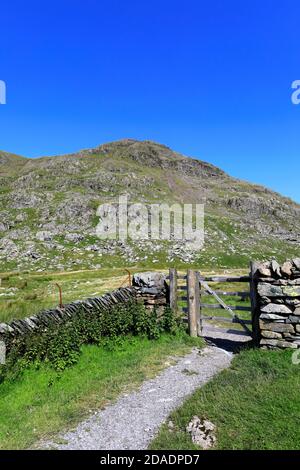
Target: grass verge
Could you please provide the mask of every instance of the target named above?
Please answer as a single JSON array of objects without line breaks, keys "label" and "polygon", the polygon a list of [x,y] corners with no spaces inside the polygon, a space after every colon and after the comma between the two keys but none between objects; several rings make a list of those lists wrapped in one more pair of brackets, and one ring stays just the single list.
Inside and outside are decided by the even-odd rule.
[{"label": "grass verge", "polygon": [[194,415],[209,419],[217,426],[217,449],[242,450],[300,450],[300,365],[293,365],[290,351],[279,352],[274,351],[248,350],[239,354],[234,360],[231,368],[222,372],[187,400],[184,405],[170,416],[175,425],[174,429],[170,430],[167,425],[163,426],[158,435],[151,445],[151,449],[170,449],[189,450],[198,448],[192,443],[190,436],[185,432],[186,426]]},{"label": "grass verge", "polygon": [[37,370],[33,366],[28,369],[14,382],[4,381],[0,386],[0,449],[24,449],[32,446],[42,439],[53,438],[59,431],[72,428],[82,419],[100,409],[116,398],[120,393],[134,389],[146,379],[154,376],[171,362],[173,357],[183,355],[189,351],[193,345],[202,345],[199,339],[194,340],[182,332],[175,336],[164,334],[155,342],[142,337],[126,337],[121,344],[110,350],[109,343],[104,347],[92,345],[82,347],[82,353],[77,364],[59,374],[44,363]]}]

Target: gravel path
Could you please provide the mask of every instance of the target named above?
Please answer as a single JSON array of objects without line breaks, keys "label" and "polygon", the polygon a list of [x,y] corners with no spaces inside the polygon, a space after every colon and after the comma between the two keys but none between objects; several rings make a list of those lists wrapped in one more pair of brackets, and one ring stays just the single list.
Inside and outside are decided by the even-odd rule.
[{"label": "gravel path", "polygon": [[65,444],[56,444],[52,442],[44,443],[43,448],[54,448],[64,450],[78,449],[93,450],[129,450],[146,449],[160,427],[172,411],[180,406],[189,395],[208,381],[221,370],[229,366],[233,356],[232,353],[214,346],[208,346],[201,350],[195,349],[189,354],[182,358],[174,365],[169,367],[156,377],[143,383],[139,389],[135,392],[121,396],[116,402],[80,424],[75,431],[68,432],[60,436],[60,441]]}]

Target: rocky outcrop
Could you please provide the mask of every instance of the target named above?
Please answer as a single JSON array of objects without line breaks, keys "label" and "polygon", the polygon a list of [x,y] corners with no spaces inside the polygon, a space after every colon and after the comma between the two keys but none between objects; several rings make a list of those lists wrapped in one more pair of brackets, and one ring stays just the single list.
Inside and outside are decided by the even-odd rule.
[{"label": "rocky outcrop", "polygon": [[187,426],[185,431],[190,434],[192,439],[193,443],[205,450],[212,448],[216,443],[217,439],[215,434],[216,430],[216,426],[213,423],[206,419],[200,418],[198,416],[194,416]]},{"label": "rocky outcrop", "polygon": [[0,240],[0,255],[4,256],[9,260],[13,259],[17,257],[19,253],[18,249],[16,245],[12,240],[5,238],[4,238]]}]

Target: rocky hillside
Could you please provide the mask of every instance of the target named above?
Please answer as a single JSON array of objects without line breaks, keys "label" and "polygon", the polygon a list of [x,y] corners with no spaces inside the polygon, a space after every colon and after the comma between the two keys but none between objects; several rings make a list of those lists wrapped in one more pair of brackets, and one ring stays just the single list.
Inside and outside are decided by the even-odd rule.
[{"label": "rocky hillside", "polygon": [[[0,151],[0,271],[15,269],[40,271],[65,269],[96,268],[103,266],[138,265],[143,266],[194,263],[201,266],[246,266],[250,258],[266,259],[273,256],[279,259],[297,255],[300,237],[300,206],[289,199],[260,186],[234,179],[218,168],[205,162],[183,156],[162,145],[148,141],[122,140],[72,154],[60,156],[29,159]],[[96,210],[99,204],[108,201],[116,201],[118,196],[126,194],[131,202],[159,202],[206,203],[205,235],[205,248],[198,253],[187,251],[184,242],[152,242],[124,243],[112,241],[102,242],[96,237],[95,228],[98,222]]]}]

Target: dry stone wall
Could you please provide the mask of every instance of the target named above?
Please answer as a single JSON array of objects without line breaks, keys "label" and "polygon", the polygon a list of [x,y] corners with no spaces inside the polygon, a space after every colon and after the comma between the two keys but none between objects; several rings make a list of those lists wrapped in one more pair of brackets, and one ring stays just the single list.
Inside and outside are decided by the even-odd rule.
[{"label": "dry stone wall", "polygon": [[136,298],[136,289],[132,288],[122,288],[96,298],[91,298],[81,301],[76,301],[66,305],[62,308],[59,307],[41,312],[24,319],[16,320],[9,323],[0,323],[0,341],[4,342],[6,346],[6,350],[9,351],[15,342],[22,336],[32,334],[38,334],[46,330],[50,327],[56,324],[61,324],[74,318],[83,309],[88,313],[94,311],[99,312],[99,315],[108,314],[110,309],[117,304],[127,302]]},{"label": "dry stone wall", "polygon": [[259,264],[255,263],[252,270],[253,282],[254,299],[252,299],[253,305],[253,327],[255,340],[259,346],[266,349],[285,348],[291,348],[295,349],[300,348],[300,258],[288,261],[281,265],[274,261]]},{"label": "dry stone wall", "polygon": [[162,311],[167,304],[167,286],[165,280],[165,276],[159,273],[143,273],[141,274],[136,274],[133,279],[133,287],[121,288],[100,297],[91,298],[81,301],[76,301],[64,306],[63,308],[58,307],[53,309],[47,310],[23,319],[13,321],[9,323],[0,323],[0,341],[5,344],[7,353],[11,349],[14,343],[22,336],[32,334],[39,334],[55,324],[61,324],[76,317],[76,315],[84,309],[87,313],[96,311],[101,315],[108,315],[111,308],[117,304],[127,302],[134,300],[143,303],[147,309],[152,310],[155,306]]},{"label": "dry stone wall", "polygon": [[133,280],[133,285],[136,290],[136,295],[138,300],[144,303],[145,307],[150,311],[156,308],[159,314],[163,312],[164,308],[169,304],[169,288],[166,282],[166,277],[164,274],[157,272],[146,272],[144,273],[139,273],[134,275]]}]

